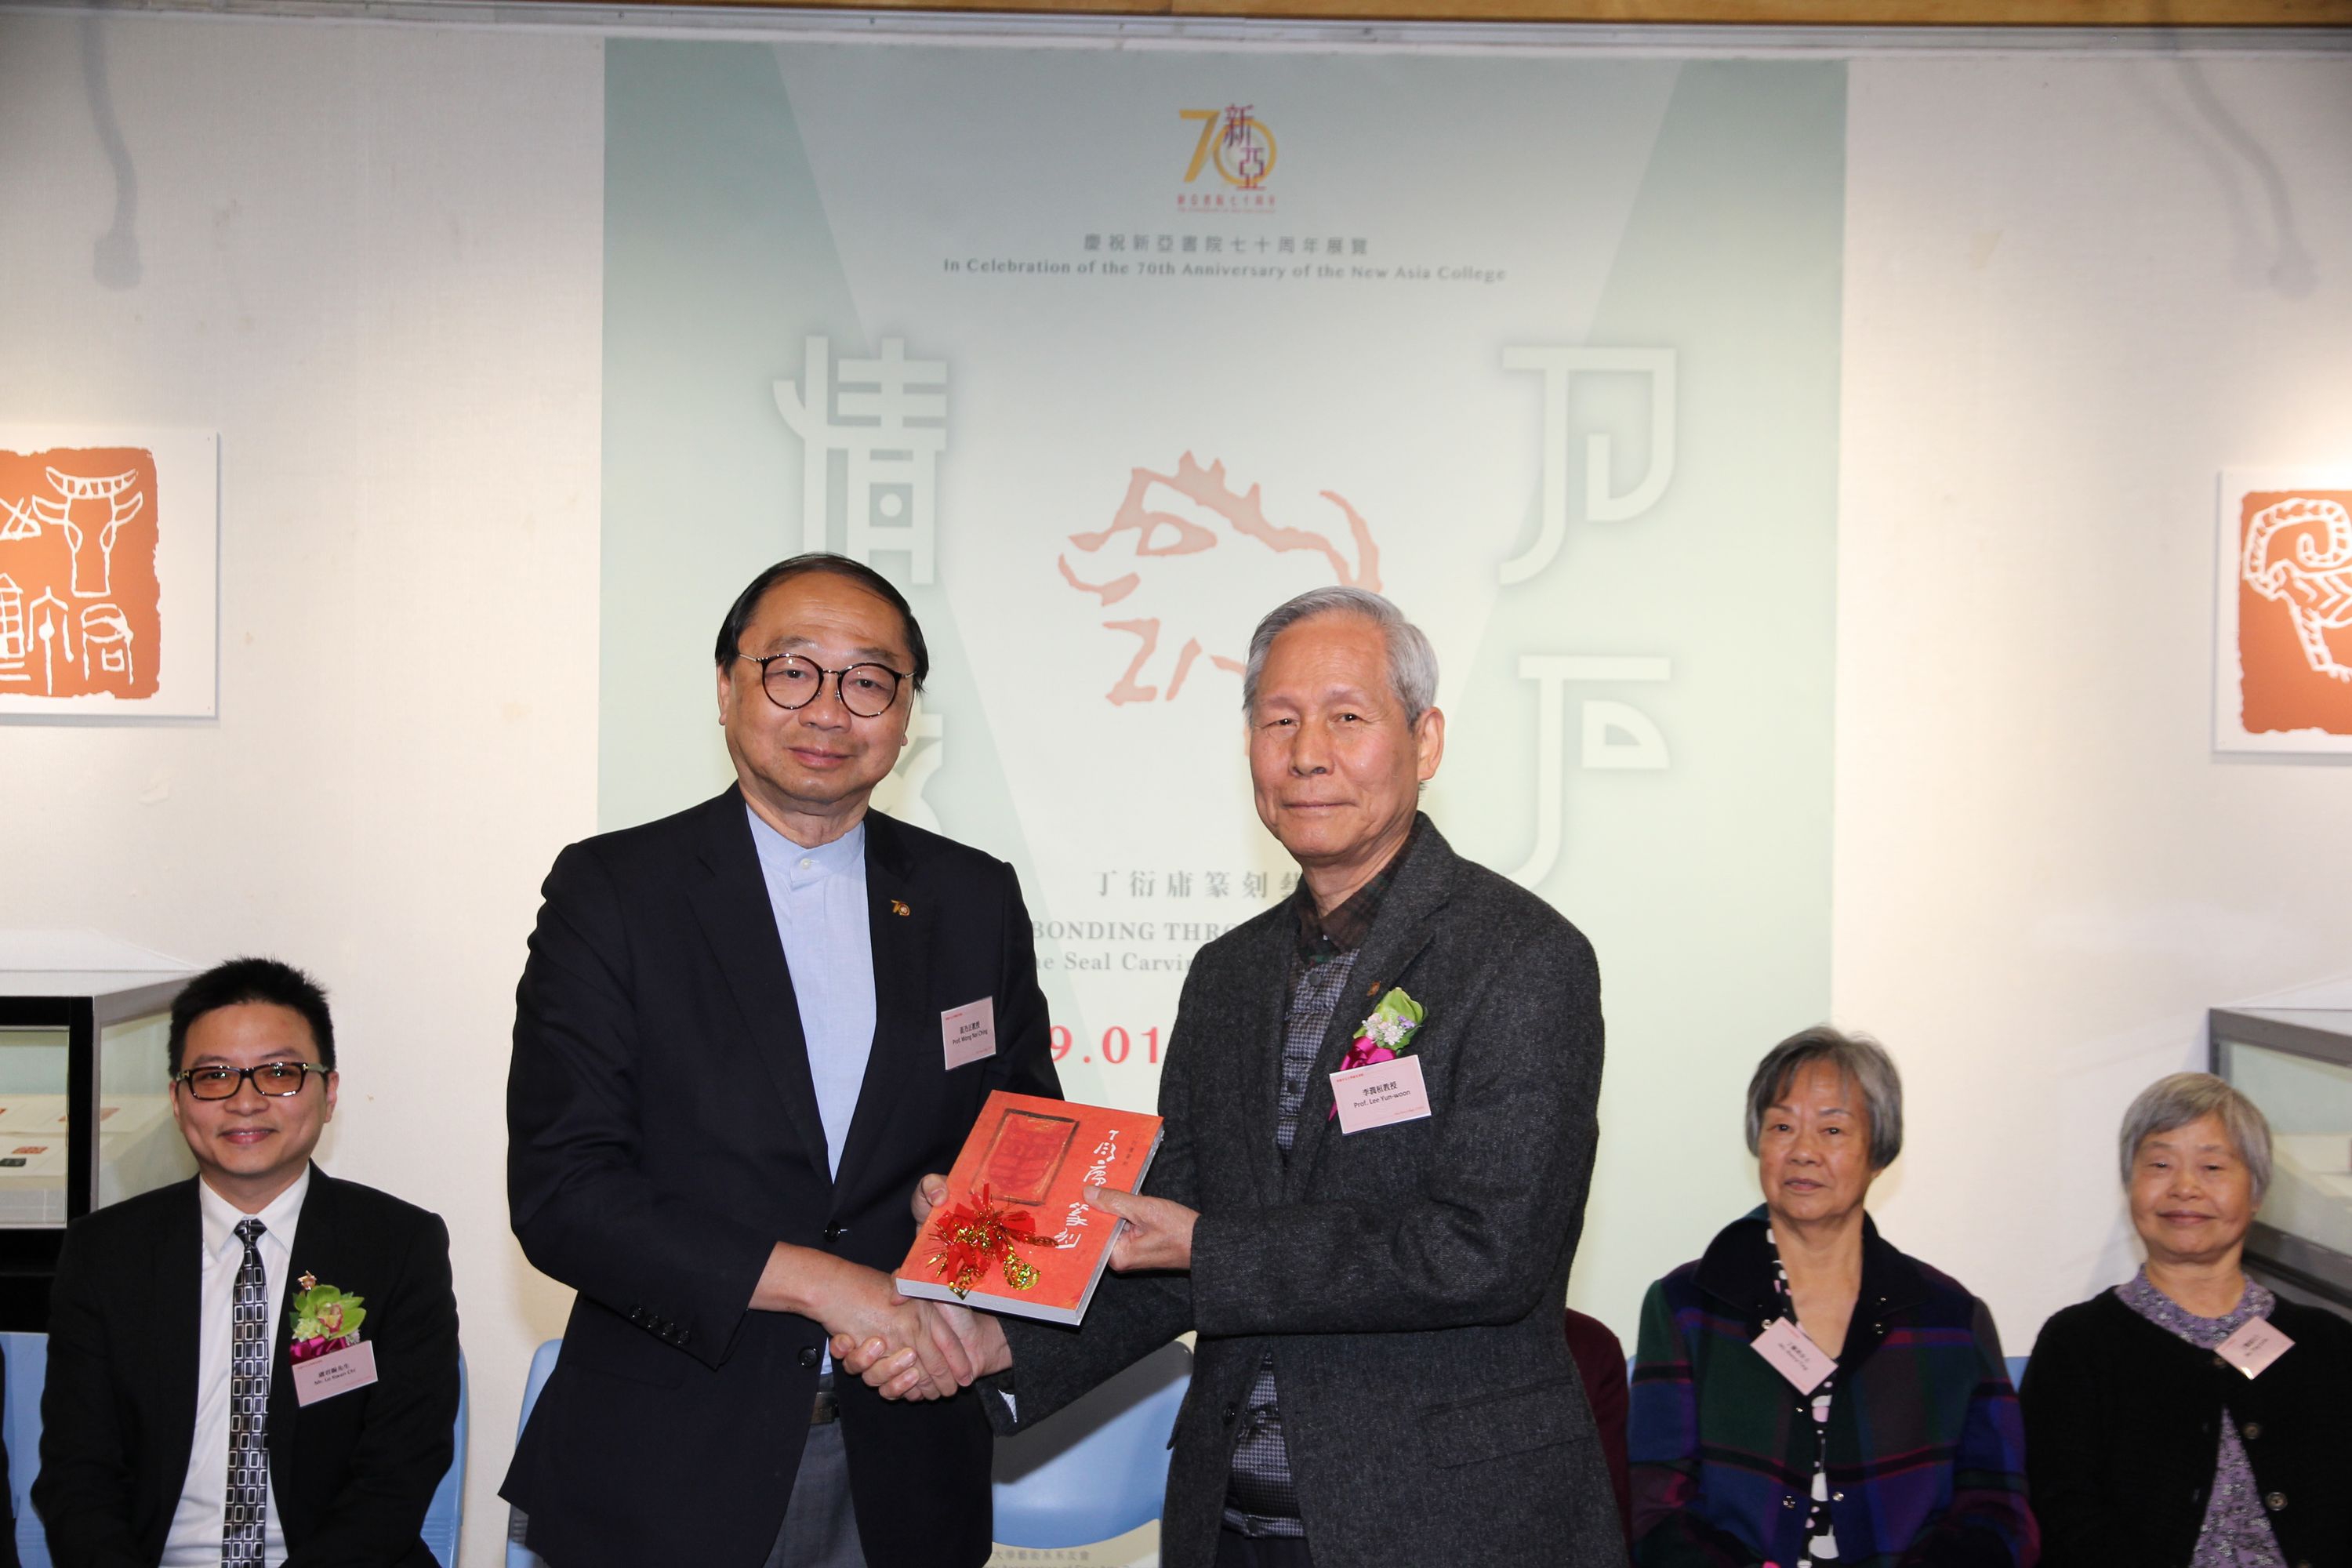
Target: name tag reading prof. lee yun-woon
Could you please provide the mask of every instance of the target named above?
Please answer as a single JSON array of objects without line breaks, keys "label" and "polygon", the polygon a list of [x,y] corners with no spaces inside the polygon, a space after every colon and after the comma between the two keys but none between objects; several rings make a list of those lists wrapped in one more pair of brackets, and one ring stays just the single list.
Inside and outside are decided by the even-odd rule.
[{"label": "name tag reading prof. lee yun-woon", "polygon": [[1407,1056],[1330,1074],[1338,1119],[1343,1135],[1430,1116],[1432,1112],[1420,1058]]}]

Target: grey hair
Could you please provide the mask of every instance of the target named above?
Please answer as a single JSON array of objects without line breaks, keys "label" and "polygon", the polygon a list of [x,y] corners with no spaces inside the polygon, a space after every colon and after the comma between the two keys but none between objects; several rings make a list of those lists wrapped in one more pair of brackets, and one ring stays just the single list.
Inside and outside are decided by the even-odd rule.
[{"label": "grey hair", "polygon": [[2219,1119],[2250,1173],[2254,1202],[2261,1203],[2273,1175],[2272,1131],[2265,1116],[2246,1095],[2221,1079],[2205,1072],[2178,1072],[2157,1080],[2137,1097],[2126,1113],[2119,1136],[2119,1165],[2124,1184],[2130,1185],[2140,1146],[2149,1137],[2188,1125],[2210,1115]]},{"label": "grey hair", "polygon": [[1282,632],[1302,621],[1323,614],[1346,613],[1371,622],[1383,633],[1392,691],[1405,710],[1408,727],[1433,706],[1439,673],[1436,656],[1427,637],[1387,598],[1363,588],[1333,585],[1298,595],[1263,616],[1252,635],[1243,682],[1243,707],[1245,714],[1253,709],[1270,646]]},{"label": "grey hair", "polygon": [[1825,1024],[1799,1032],[1772,1047],[1754,1071],[1747,1094],[1746,1137],[1749,1153],[1758,1154],[1764,1118],[1803,1067],[1826,1062],[1859,1089],[1869,1124],[1868,1159],[1872,1170],[1885,1170],[1900,1153],[1903,1139],[1902,1088],[1899,1074],[1890,1056],[1877,1041],[1866,1035],[1849,1035]]}]

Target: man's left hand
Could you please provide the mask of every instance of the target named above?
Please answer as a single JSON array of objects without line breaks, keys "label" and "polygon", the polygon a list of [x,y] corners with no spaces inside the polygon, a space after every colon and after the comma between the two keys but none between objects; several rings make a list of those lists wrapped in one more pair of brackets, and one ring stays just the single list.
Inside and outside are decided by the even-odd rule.
[{"label": "man's left hand", "polygon": [[1107,1187],[1090,1186],[1081,1190],[1087,1202],[1128,1222],[1113,1244],[1109,1257],[1109,1266],[1117,1272],[1189,1270],[1192,1259],[1192,1242],[1198,1212],[1171,1201],[1116,1191]]}]

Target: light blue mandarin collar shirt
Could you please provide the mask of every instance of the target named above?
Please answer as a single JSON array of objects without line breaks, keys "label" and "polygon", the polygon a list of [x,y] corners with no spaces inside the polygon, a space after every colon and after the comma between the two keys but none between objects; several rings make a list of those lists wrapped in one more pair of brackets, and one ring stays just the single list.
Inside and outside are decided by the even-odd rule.
[{"label": "light blue mandarin collar shirt", "polygon": [[746,810],[797,1003],[832,1174],[837,1177],[841,1156],[862,1086],[877,1024],[877,998],[865,858],[866,828],[863,821],[838,839],[816,847],[800,847],[768,825],[747,805]]}]

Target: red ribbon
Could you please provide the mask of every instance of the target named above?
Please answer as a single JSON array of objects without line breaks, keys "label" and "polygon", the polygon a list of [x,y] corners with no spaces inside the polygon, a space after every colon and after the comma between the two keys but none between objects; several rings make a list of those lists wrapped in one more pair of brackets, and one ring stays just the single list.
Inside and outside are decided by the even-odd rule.
[{"label": "red ribbon", "polygon": [[942,1249],[929,1260],[956,1297],[962,1299],[984,1279],[992,1263],[999,1265],[1008,1284],[1017,1289],[1028,1289],[1035,1281],[1036,1267],[1014,1255],[1013,1247],[1040,1245],[1033,1216],[1025,1210],[992,1205],[989,1187],[983,1183],[972,1200],[933,1216],[931,1229]]}]

